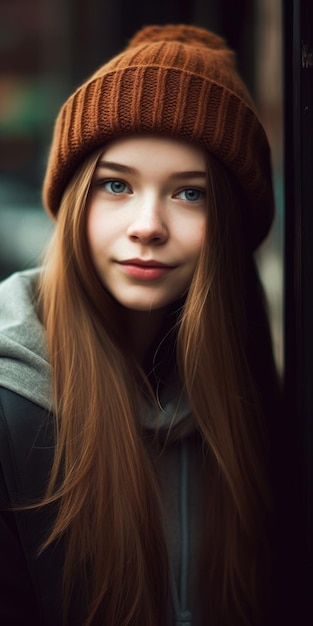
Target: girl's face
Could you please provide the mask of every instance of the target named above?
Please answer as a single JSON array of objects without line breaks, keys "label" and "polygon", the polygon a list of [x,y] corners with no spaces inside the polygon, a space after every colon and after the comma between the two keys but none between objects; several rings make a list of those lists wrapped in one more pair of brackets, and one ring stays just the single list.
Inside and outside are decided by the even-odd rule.
[{"label": "girl's face", "polygon": [[94,175],[88,207],[87,236],[94,265],[101,280],[113,297],[122,305],[130,309],[144,311],[165,307],[175,301],[189,288],[204,237],[206,221],[206,166],[205,153],[199,148],[181,141],[153,136],[141,136],[120,139],[109,144],[100,158]]}]

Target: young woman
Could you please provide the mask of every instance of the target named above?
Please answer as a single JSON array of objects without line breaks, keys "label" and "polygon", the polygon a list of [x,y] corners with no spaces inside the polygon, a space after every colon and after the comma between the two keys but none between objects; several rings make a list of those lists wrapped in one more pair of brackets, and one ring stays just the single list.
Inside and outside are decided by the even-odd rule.
[{"label": "young woman", "polygon": [[142,29],[124,52],[99,69],[65,104],[57,119],[44,186],[44,204],[57,223],[44,267],[14,275],[1,285],[0,360],[0,416],[1,420],[0,615],[2,624],[141,626],[181,625],[208,626],[262,625],[271,623],[273,608],[271,595],[273,500],[271,477],[271,428],[277,416],[279,391],[262,291],[253,260],[254,251],[267,235],[274,215],[269,146],[251,99],[235,70],[233,56],[222,39],[198,27],[177,25]]}]

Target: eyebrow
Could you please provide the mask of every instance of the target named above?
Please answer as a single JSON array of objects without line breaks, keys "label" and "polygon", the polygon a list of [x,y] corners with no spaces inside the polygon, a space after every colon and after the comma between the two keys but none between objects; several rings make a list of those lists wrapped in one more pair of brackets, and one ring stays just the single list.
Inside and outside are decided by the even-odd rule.
[{"label": "eyebrow", "polygon": [[[138,170],[134,167],[114,162],[101,160],[98,165],[97,169],[103,168],[118,172],[127,174],[134,175],[138,174]],[[170,176],[170,178],[182,180],[192,178],[202,178],[200,179],[206,178],[206,171],[184,171],[182,172],[173,172]]]},{"label": "eyebrow", "polygon": [[103,160],[99,162],[97,169],[99,168],[103,168],[108,169],[113,171],[117,171],[123,173],[134,174],[138,173],[136,169],[130,166],[125,165],[109,161],[103,161]]}]

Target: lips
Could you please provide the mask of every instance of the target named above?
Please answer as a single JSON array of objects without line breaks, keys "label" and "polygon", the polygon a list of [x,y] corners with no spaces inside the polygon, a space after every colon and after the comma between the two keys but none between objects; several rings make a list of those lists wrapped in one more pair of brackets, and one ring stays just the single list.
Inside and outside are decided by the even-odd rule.
[{"label": "lips", "polygon": [[140,280],[157,280],[167,275],[170,271],[174,269],[174,266],[165,264],[159,261],[151,259],[152,260],[145,260],[136,258],[134,259],[129,259],[117,262],[123,269],[123,270],[129,277]]},{"label": "lips", "polygon": [[129,259],[118,262],[122,265],[134,265],[142,267],[149,267],[168,268],[172,268],[173,266],[166,264],[163,263],[159,261],[151,259],[152,260],[145,260],[137,258],[133,259]]}]

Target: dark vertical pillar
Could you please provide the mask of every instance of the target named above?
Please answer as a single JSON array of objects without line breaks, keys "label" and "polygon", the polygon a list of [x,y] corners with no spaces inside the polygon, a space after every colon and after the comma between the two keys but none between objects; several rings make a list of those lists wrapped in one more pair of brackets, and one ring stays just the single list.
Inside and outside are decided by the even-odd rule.
[{"label": "dark vertical pillar", "polygon": [[[285,267],[285,371],[286,423],[289,440],[289,464],[287,475],[290,482],[290,500],[287,512],[292,520],[287,522],[290,531],[286,543],[286,550],[292,545],[294,566],[298,571],[294,572],[294,582],[300,581],[300,599],[306,608],[298,624],[313,624],[313,389],[313,4],[311,0],[288,0],[283,2],[284,16],[284,69],[285,91],[285,206],[286,210]],[[288,486],[286,493],[288,499]]]}]

